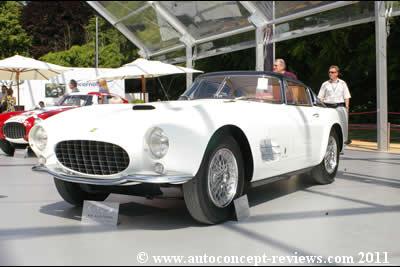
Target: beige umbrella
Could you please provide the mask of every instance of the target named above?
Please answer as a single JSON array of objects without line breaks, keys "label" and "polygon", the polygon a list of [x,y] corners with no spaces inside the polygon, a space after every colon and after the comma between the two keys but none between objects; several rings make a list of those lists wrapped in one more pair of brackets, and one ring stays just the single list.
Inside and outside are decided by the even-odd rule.
[{"label": "beige umbrella", "polygon": [[138,78],[142,77],[147,78],[157,77],[162,76],[175,74],[196,73],[201,73],[204,71],[197,70],[190,68],[183,67],[165,63],[158,61],[150,60],[139,58],[134,61],[130,63],[126,64],[122,67],[105,72],[101,75],[99,75],[99,78],[115,79]]},{"label": "beige umbrella", "polygon": [[69,70],[68,68],[61,66],[25,57],[17,55],[1,60],[0,61],[0,80],[9,80],[17,82],[18,106],[20,101],[19,92],[19,80],[48,80],[53,77],[58,75],[65,71]]},{"label": "beige umbrella", "polygon": [[142,82],[142,93],[146,93],[145,82],[145,78],[149,78],[162,76],[175,74],[196,73],[201,73],[204,71],[197,70],[190,68],[183,67],[170,64],[164,63],[160,61],[149,60],[141,58],[138,59],[119,68],[114,69],[107,71],[102,74],[98,76],[98,78],[111,79],[141,78]]}]

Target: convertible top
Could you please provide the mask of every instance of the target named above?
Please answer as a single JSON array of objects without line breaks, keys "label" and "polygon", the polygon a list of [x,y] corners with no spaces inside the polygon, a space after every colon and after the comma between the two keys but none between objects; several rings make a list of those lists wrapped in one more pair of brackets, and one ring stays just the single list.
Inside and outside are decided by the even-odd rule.
[{"label": "convertible top", "polygon": [[203,78],[217,76],[234,76],[247,75],[245,76],[253,75],[257,75],[255,76],[262,75],[266,75],[275,77],[280,79],[284,79],[289,81],[293,81],[301,84],[305,86],[305,87],[309,87],[299,80],[288,77],[279,73],[277,73],[270,71],[219,71],[217,72],[212,72],[203,74],[198,76],[198,78]]}]

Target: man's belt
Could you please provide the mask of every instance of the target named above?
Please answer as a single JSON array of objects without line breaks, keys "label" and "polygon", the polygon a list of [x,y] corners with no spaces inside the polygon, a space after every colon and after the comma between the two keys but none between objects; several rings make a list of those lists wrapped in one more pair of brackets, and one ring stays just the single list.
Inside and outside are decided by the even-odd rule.
[{"label": "man's belt", "polygon": [[341,107],[345,107],[345,103],[324,103],[327,107],[334,108]]}]

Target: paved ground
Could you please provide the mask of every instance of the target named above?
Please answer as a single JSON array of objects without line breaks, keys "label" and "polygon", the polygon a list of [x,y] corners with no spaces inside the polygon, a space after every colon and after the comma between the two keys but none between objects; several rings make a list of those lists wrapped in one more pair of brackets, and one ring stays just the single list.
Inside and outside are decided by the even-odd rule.
[{"label": "paved ground", "polygon": [[[362,255],[358,252],[387,252],[390,264],[400,264],[400,177],[400,155],[347,150],[342,156],[340,171],[334,184],[323,186],[310,186],[298,177],[254,189],[249,194],[251,218],[244,222],[229,222],[221,225],[204,227],[192,220],[186,209],[182,200],[147,200],[130,196],[111,195],[108,200],[122,203],[120,211],[121,224],[116,228],[103,228],[80,225],[81,210],[70,206],[61,200],[56,191],[51,178],[44,174],[33,173],[30,169],[36,160],[32,158],[24,159],[21,150],[13,159],[0,154],[0,264],[35,265],[113,265],[117,264],[136,265],[138,252],[146,252],[149,256],[170,255],[200,256],[205,255],[222,256],[241,255],[260,256],[264,253],[269,256],[320,255],[326,260],[328,256],[353,256],[356,263]],[[151,257],[148,264],[156,264]],[[384,260],[381,253],[380,261]]]}]

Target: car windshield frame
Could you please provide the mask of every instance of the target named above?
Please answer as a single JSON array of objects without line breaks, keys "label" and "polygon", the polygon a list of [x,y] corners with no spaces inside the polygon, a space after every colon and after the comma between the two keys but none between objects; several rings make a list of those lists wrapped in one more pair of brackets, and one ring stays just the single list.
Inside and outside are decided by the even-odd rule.
[{"label": "car windshield frame", "polygon": [[[83,106],[87,106],[89,103],[93,104],[93,95],[65,95],[57,102],[56,106],[78,106],[82,107]],[[68,99],[74,99],[72,98],[76,98],[80,100],[84,100],[84,101],[83,105],[78,105],[68,104],[69,105],[62,104]]]},{"label": "car windshield frame", "polygon": [[[277,76],[266,74],[268,73],[259,73],[257,74],[246,74],[218,75],[212,76],[198,77],[194,82],[191,87],[182,94],[179,99],[182,100],[212,99],[242,100],[248,100],[252,101],[270,103],[277,104],[281,104],[285,103],[284,89],[284,84],[282,78]],[[244,96],[228,97],[222,94],[224,91],[225,87],[230,80],[239,77],[253,78],[256,79],[263,78],[274,79],[279,82],[280,100],[264,99],[259,97],[253,96]],[[211,81],[216,82],[219,78],[219,85],[212,97],[201,97],[199,98],[193,97],[198,89],[202,86],[204,82]],[[238,88],[237,88],[232,91],[238,91]]]}]

